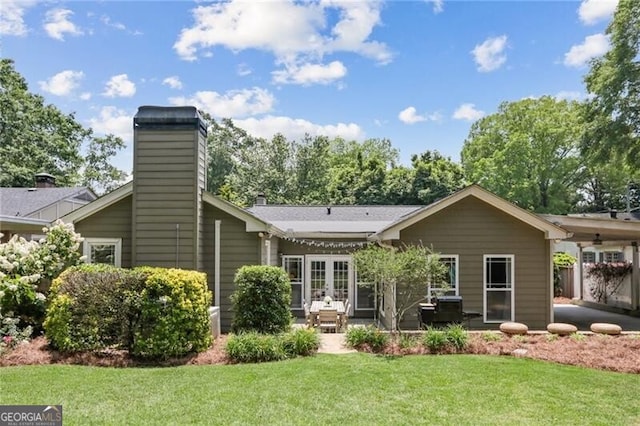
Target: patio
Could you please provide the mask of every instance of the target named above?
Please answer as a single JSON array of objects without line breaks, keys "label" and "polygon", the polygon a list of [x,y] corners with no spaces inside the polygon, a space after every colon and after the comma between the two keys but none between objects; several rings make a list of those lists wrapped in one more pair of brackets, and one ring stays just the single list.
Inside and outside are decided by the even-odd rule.
[{"label": "patio", "polygon": [[623,331],[640,331],[640,317],[635,317],[576,305],[568,304],[556,304],[554,307],[554,321],[573,324],[577,327],[579,331],[589,331],[591,323],[613,323],[621,326]]}]

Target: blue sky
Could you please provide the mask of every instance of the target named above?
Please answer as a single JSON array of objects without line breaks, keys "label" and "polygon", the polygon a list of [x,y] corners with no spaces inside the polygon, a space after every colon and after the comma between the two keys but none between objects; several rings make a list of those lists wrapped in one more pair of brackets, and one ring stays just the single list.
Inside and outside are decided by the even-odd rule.
[{"label": "blue sky", "polygon": [[400,152],[401,162],[408,164],[411,155],[435,149],[457,161],[472,122],[496,111],[501,102],[548,95],[566,99],[585,99],[583,77],[588,70],[588,60],[609,50],[605,31],[618,0],[550,1],[394,1],[378,2],[321,0],[312,2],[264,1],[195,2],[139,1],[70,2],[19,0],[3,0],[0,9],[0,50],[3,57],[14,59],[16,70],[26,78],[30,89],[66,113],[75,112],[77,120],[99,134],[112,133],[122,137],[129,147],[114,162],[128,172],[132,167],[132,117],[140,105],[196,105],[218,118],[228,117],[256,136],[271,137],[276,131],[296,140],[306,133],[349,139],[388,138]]}]

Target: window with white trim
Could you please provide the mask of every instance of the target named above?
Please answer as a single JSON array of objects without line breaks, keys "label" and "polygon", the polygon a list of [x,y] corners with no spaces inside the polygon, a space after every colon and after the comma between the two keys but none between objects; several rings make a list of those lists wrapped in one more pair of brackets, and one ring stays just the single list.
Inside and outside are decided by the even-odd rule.
[{"label": "window with white trim", "polygon": [[304,264],[304,256],[284,255],[286,256],[282,256],[282,267],[287,273],[291,282],[291,308],[296,309],[302,309],[303,301],[303,296]]},{"label": "window with white trim", "polygon": [[364,282],[360,280],[356,270],[355,277],[355,309],[360,310],[374,310],[376,306],[376,289],[374,284]]},{"label": "window with white trim", "polygon": [[603,255],[603,262],[609,263],[624,262],[624,252],[618,251],[606,251],[602,253]]},{"label": "window with white trim", "polygon": [[582,256],[582,263],[596,263],[596,252],[594,251],[583,251]]},{"label": "window with white trim", "polygon": [[107,264],[119,267],[121,266],[121,254],[122,238],[85,238],[83,244],[83,253],[86,258],[86,263]]},{"label": "window with white trim", "polygon": [[514,255],[483,255],[484,265],[484,322],[501,322],[514,320],[514,294],[513,290],[514,282]]},{"label": "window with white trim", "polygon": [[433,301],[435,297],[447,294],[452,295],[459,295],[458,275],[459,271],[459,255],[449,255],[445,254],[443,255],[439,255],[439,261],[446,267],[445,286],[443,286],[437,283],[428,282],[428,290],[427,294],[429,299]]}]

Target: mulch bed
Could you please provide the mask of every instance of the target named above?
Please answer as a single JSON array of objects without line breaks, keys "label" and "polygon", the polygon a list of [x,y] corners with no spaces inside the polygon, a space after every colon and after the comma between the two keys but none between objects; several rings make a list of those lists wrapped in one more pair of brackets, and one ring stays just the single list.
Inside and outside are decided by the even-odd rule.
[{"label": "mulch bed", "polygon": [[[510,337],[497,333],[501,340],[489,341],[479,333],[470,333],[469,347],[463,351],[467,354],[479,354],[501,356],[518,356],[563,364],[627,373],[640,374],[640,334],[625,334],[618,336],[612,336],[585,334],[580,337],[551,337],[547,334],[531,334],[524,336]],[[70,364],[113,367],[200,365],[230,364],[224,350],[227,336],[222,334],[208,351],[180,358],[174,358],[152,362],[140,360],[130,357],[126,351],[109,350],[89,353],[63,354],[50,349],[45,339],[41,337],[19,346],[0,357],[0,366],[59,364]],[[420,345],[402,349],[398,343],[390,344],[383,353],[387,355],[408,355],[429,354],[428,350]]]}]

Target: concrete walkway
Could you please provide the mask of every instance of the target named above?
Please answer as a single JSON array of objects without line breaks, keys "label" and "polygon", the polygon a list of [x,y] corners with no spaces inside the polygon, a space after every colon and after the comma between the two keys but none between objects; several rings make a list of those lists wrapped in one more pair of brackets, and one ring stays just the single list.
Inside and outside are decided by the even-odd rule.
[{"label": "concrete walkway", "polygon": [[554,321],[573,324],[581,331],[589,331],[591,323],[610,323],[620,325],[623,331],[640,331],[640,318],[590,308],[582,306],[567,304],[566,305],[556,304],[554,307]]},{"label": "concrete walkway", "polygon": [[343,354],[350,353],[354,353],[358,351],[350,348],[345,347],[345,333],[320,333],[320,345],[318,353]]}]

